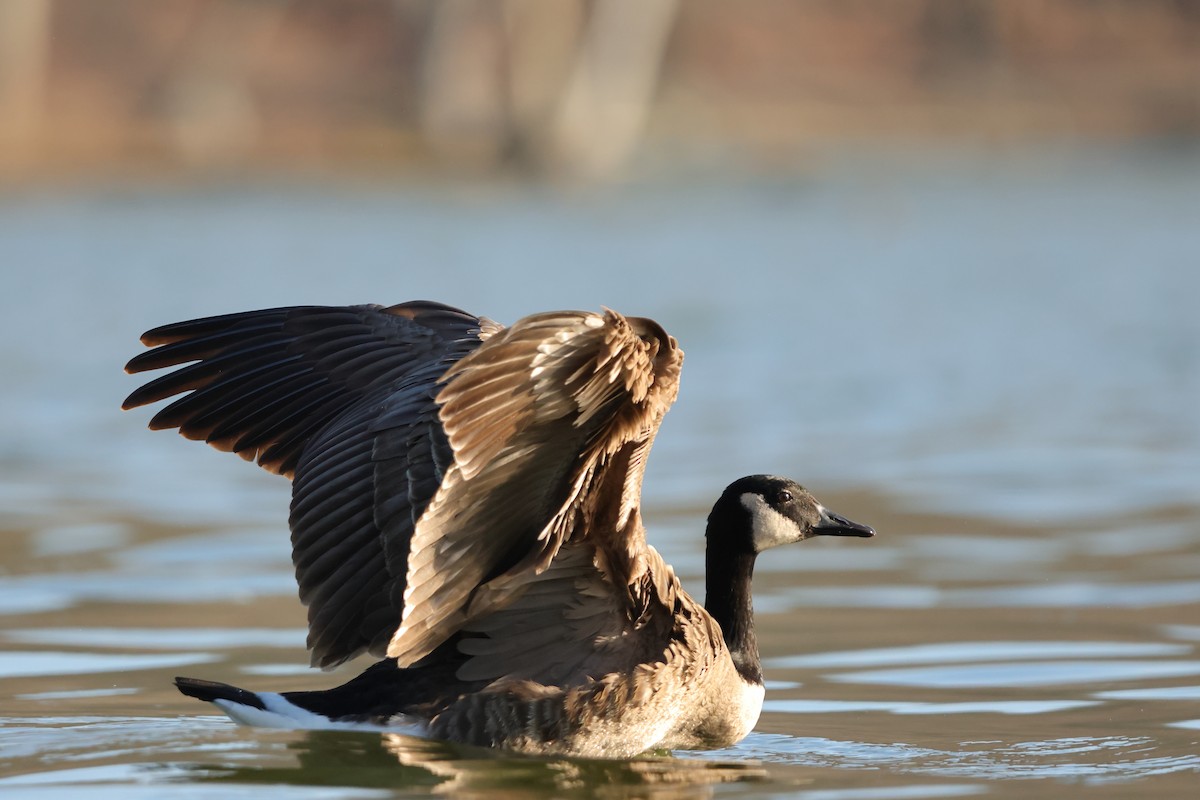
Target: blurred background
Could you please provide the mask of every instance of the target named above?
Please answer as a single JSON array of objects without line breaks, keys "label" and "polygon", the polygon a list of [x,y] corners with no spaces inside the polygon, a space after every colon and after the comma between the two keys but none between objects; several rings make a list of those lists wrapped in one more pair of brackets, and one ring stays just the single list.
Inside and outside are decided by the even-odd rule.
[{"label": "blurred background", "polygon": [[[620,0],[405,1],[10,0],[0,5],[0,262],[9,290],[2,294],[9,463],[61,463],[85,431],[116,425],[124,449],[135,421],[111,410],[132,384],[116,369],[136,348],[136,333],[165,321],[272,305],[438,299],[508,322],[542,308],[607,306],[661,318],[690,352],[679,416],[693,413],[702,430],[674,445],[744,454],[751,470],[818,464],[827,475],[865,480],[876,470],[889,491],[908,493],[927,467],[944,504],[962,504],[961,474],[981,469],[990,487],[999,468],[1024,490],[997,502],[1072,507],[1058,481],[1102,472],[1116,488],[1071,490],[1093,509],[1164,482],[1192,497],[1193,478],[1162,467],[1162,459],[1196,459],[1200,240],[1200,4],[1186,0],[963,0],[687,2]],[[989,448],[988,462],[961,463],[972,442]],[[1080,447],[1089,461],[1065,472]]]},{"label": "blurred background", "polygon": [[[175,668],[258,688],[318,688],[336,679],[304,673],[303,620],[287,556],[287,483],[173,434],[147,433],[148,410],[117,410],[139,380],[121,373],[143,330],[180,319],[280,305],[441,300],[507,323],[542,309],[607,307],[660,320],[687,352],[680,398],[655,446],[644,493],[652,539],[693,588],[702,585],[701,533],[709,504],[733,477],[766,470],[801,478],[830,507],[881,531],[870,543],[809,543],[762,566],[755,590],[771,684],[760,732],[726,757],[831,768],[838,787],[921,780],[1153,780],[1170,797],[1199,769],[1200,429],[1200,3],[1192,0],[589,0],[347,0],[343,2],[195,0],[2,0],[0,23],[0,688],[15,700],[0,727],[19,726],[37,747],[0,751],[0,778],[64,768],[222,760],[224,751],[282,758],[260,735],[164,727],[169,718],[203,713],[168,685]],[[295,783],[323,785],[329,777],[301,771]]]},{"label": "blurred background", "polygon": [[11,0],[0,7],[0,168],[10,177],[211,175],[246,170],[374,174],[398,172],[604,178],[650,170],[803,170],[828,150],[881,146],[1007,148],[1074,139],[1097,144],[1149,140],[1186,146],[1200,132],[1200,6],[1189,0],[911,0],[884,3],[829,0],[722,2],[522,0],[351,0],[347,2],[179,0],[117,0],[100,4],[70,0]]}]

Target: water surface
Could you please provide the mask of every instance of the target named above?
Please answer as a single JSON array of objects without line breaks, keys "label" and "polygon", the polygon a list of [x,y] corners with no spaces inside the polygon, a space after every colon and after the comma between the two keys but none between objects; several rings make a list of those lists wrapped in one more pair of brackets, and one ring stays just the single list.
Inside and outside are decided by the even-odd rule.
[{"label": "water surface", "polygon": [[[804,179],[641,184],[580,193],[522,187],[223,186],[206,188],[92,188],[8,196],[0,202],[0,256],[3,266],[0,420],[0,793],[33,797],[127,798],[187,788],[188,796],[279,798],[454,796],[794,796],[810,800],[1027,795],[1186,796],[1200,773],[1200,336],[1200,162],[1190,155],[1112,151],[900,164],[860,157]],[[702,586],[704,514],[727,481],[750,472],[786,472],[808,483],[828,506],[881,531],[874,541],[815,541],[773,554],[757,570],[756,601],[769,686],[757,732],[728,750],[613,762],[525,759],[380,734],[242,730],[169,686],[179,672],[264,689],[319,688],[347,678],[361,663],[330,676],[310,673],[287,548],[285,482],[177,436],[144,431],[149,413],[116,410],[137,381],[120,373],[142,330],[175,319],[289,303],[395,302],[437,298],[507,322],[538,309],[606,306],[659,319],[687,351],[682,393],[658,440],[646,482],[646,513],[653,541],[697,593]]]}]

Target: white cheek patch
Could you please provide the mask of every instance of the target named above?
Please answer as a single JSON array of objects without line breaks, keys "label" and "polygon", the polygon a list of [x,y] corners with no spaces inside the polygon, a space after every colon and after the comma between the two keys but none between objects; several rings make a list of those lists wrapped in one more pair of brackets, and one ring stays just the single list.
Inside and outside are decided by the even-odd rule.
[{"label": "white cheek patch", "polygon": [[740,503],[752,514],[752,541],[756,551],[761,552],[770,548],[799,541],[803,538],[803,532],[797,524],[768,505],[761,495],[748,492],[740,496]]}]

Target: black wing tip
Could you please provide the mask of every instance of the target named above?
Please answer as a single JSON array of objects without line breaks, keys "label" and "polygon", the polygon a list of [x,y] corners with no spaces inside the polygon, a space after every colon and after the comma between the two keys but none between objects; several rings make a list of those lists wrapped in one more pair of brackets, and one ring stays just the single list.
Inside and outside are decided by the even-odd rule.
[{"label": "black wing tip", "polygon": [[176,360],[163,362],[159,345],[167,343],[149,342],[143,337],[142,342],[153,349],[136,355],[125,364],[124,371],[128,374],[135,374],[160,369],[171,366],[175,366],[183,362]]},{"label": "black wing tip", "polygon": [[286,317],[296,311],[326,309],[330,307],[307,305],[284,306],[212,315],[165,324],[148,330],[141,335],[140,341],[147,346],[156,346],[222,329],[226,329],[248,320],[261,319],[272,317]]},{"label": "black wing tip", "polygon": [[265,705],[256,693],[227,684],[212,681],[176,676],[173,682],[182,694],[207,702],[212,702],[216,700],[226,700],[257,709],[266,710]]},{"label": "black wing tip", "polygon": [[[210,329],[214,323],[223,323],[230,324],[236,322],[234,318],[242,315],[230,314],[200,318],[162,325],[145,332],[139,337],[139,341],[146,347],[157,347],[177,342],[192,337]],[[131,364],[138,359],[135,357]]]},{"label": "black wing tip", "polygon": [[122,402],[120,407],[122,411],[129,411],[156,402],[156,399],[148,397],[144,385],[130,393]]},{"label": "black wing tip", "polygon": [[[126,411],[151,404],[197,387],[181,385],[179,380],[172,374],[149,382],[137,388],[126,397],[122,403],[121,409]],[[156,425],[153,421],[150,426],[152,430],[168,427],[177,427],[176,425],[168,426]],[[131,372],[127,366],[126,371]]]}]

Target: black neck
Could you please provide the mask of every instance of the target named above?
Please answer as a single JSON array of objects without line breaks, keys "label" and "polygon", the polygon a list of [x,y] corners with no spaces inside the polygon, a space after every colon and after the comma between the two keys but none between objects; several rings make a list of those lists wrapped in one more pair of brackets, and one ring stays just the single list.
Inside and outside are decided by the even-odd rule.
[{"label": "black neck", "polygon": [[718,546],[714,549],[713,542],[724,540],[710,529],[706,560],[706,611],[720,624],[724,640],[739,674],[750,683],[762,684],[762,670],[754,627],[751,593],[752,578],[756,554],[752,552],[730,552]]}]

